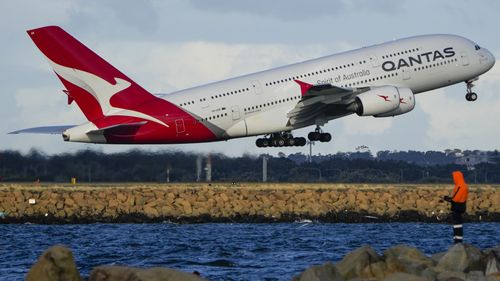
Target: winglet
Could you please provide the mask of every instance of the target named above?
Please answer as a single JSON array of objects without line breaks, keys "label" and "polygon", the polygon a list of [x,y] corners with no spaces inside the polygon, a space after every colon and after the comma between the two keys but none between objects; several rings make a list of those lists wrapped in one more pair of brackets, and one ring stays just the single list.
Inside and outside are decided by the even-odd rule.
[{"label": "winglet", "polygon": [[298,80],[293,80],[297,83],[298,83],[301,89],[301,93],[303,97],[314,85]]}]

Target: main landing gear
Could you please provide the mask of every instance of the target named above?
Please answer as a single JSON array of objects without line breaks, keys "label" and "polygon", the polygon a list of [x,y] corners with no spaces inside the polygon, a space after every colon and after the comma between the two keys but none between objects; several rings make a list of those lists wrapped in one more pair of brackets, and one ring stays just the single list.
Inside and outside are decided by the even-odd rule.
[{"label": "main landing gear", "polygon": [[474,92],[472,92],[472,87],[474,87],[473,82],[474,81],[466,81],[467,92],[465,96],[466,100],[469,101],[476,101],[478,97],[478,95]]},{"label": "main landing gear", "polygon": [[308,135],[308,139],[311,141],[314,141],[327,142],[331,141],[332,137],[330,133],[323,133],[320,127],[318,126],[317,126],[314,132],[310,132]]},{"label": "main landing gear", "polygon": [[[269,135],[269,137],[259,138],[256,141],[256,147],[282,147],[301,146],[305,146],[307,142],[306,138],[302,137],[295,137],[289,132],[282,132],[278,133],[274,133]],[[314,141],[327,142],[331,141],[332,137],[330,133],[324,133],[318,125],[315,131],[309,133],[308,136],[309,141],[313,142]]]},{"label": "main landing gear", "polygon": [[302,137],[293,137],[293,135],[289,132],[283,132],[279,133],[275,133],[271,134],[269,138],[265,137],[266,138],[257,138],[256,143],[257,147],[282,147],[301,146],[305,146],[306,144],[306,139]]}]

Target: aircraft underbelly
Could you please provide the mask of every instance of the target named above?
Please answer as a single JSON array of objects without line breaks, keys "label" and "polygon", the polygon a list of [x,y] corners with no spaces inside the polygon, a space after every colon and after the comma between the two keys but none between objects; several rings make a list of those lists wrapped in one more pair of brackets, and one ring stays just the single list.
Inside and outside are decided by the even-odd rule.
[{"label": "aircraft underbelly", "polygon": [[247,127],[247,135],[256,135],[272,133],[289,130],[293,128],[288,126],[288,118],[285,111],[281,112],[281,110],[272,110],[253,115],[245,118]]}]

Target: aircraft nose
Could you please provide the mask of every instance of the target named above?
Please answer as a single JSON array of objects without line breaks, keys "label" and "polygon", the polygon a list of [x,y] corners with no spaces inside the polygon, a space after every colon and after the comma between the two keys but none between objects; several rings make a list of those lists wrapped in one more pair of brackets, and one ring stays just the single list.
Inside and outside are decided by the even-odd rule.
[{"label": "aircraft nose", "polygon": [[486,63],[488,67],[488,69],[492,68],[494,65],[496,61],[495,57],[489,50],[485,49],[484,50],[487,58]]}]

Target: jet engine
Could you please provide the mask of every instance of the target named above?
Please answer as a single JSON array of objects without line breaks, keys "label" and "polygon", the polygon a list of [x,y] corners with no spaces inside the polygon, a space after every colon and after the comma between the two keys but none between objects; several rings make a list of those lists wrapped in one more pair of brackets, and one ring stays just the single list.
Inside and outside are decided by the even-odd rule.
[{"label": "jet engine", "polygon": [[397,88],[397,89],[399,93],[399,101],[400,99],[399,105],[397,108],[389,112],[375,115],[375,117],[390,117],[398,115],[404,114],[414,109],[415,105],[415,98],[413,92],[408,88]]},{"label": "jet engine", "polygon": [[413,109],[415,105],[414,96],[412,92],[409,88],[402,88],[390,86],[383,86],[374,88],[355,97],[355,101],[348,106],[347,109],[354,112],[360,116],[366,116],[385,117],[403,114]]}]

